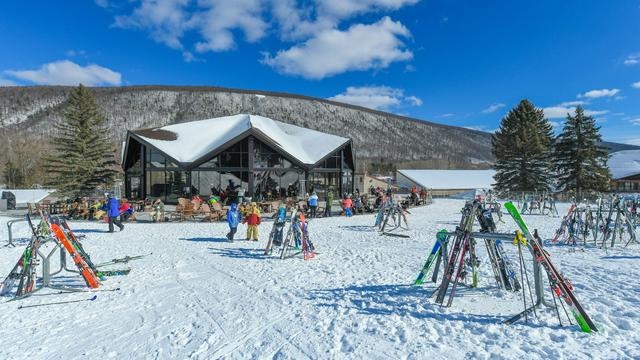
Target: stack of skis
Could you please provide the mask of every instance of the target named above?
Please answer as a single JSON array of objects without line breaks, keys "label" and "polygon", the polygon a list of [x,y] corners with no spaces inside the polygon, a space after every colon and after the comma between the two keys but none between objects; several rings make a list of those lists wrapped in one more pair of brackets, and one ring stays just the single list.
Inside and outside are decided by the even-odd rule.
[{"label": "stack of skis", "polygon": [[407,217],[408,211],[399,203],[394,201],[392,197],[390,196],[384,199],[378,210],[375,220],[374,227],[378,228],[381,235],[409,238],[408,235],[395,232],[398,230],[408,230],[408,224]]},{"label": "stack of skis", "polygon": [[[71,229],[65,220],[41,212],[40,223],[35,226],[30,215],[26,215],[32,234],[30,241],[17,262],[9,274],[0,285],[0,296],[10,295],[17,282],[17,287],[13,295],[15,299],[21,299],[48,285],[43,280],[40,288],[37,288],[37,268],[41,261],[49,262],[49,257],[42,254],[40,250],[45,243],[53,242],[56,246],[52,252],[59,248],[71,257],[77,269],[74,271],[81,275],[88,288],[96,289],[107,276],[127,275],[131,269],[115,270],[103,270],[99,267],[113,265],[118,258],[111,262],[95,265],[86,251],[81,242]],[[49,266],[43,267],[42,272],[44,277],[51,277]],[[61,263],[61,270],[64,265]]]},{"label": "stack of skis", "polygon": [[[302,209],[296,209],[289,218],[286,211],[279,211],[277,215],[268,239],[264,254],[270,256],[273,252],[274,248],[280,248],[280,258],[283,259],[302,253],[304,260],[308,260],[316,256],[315,247],[309,236],[308,227],[308,222]],[[290,225],[287,227],[287,222]]]},{"label": "stack of skis", "polygon": [[[462,283],[470,287],[478,287],[478,268],[479,262],[476,252],[476,239],[484,239],[488,255],[497,285],[501,289],[516,292],[522,291],[524,311],[504,322],[510,324],[523,318],[528,319],[528,315],[545,302],[543,293],[544,285],[541,274],[542,270],[546,271],[548,284],[552,295],[557,316],[562,324],[556,298],[560,299],[560,304],[568,317],[567,307],[584,332],[598,331],[575,297],[572,285],[551,262],[549,255],[542,247],[542,241],[530,232],[515,206],[511,203],[506,203],[505,207],[520,229],[513,233],[497,233],[491,210],[484,208],[480,202],[476,200],[467,203],[463,209],[460,223],[454,232],[443,230],[436,235],[436,242],[414,284],[423,284],[430,271],[434,270],[430,281],[437,282],[440,267],[442,267],[442,279],[434,293],[436,303],[442,305],[451,306],[458,284]],[[507,257],[502,245],[503,240],[513,240],[518,247],[518,253],[520,269],[520,280],[513,264]],[[537,299],[534,299],[522,248],[528,248],[532,255],[534,264],[534,288]],[[479,223],[480,231],[474,233],[473,226],[476,219]],[[526,288],[528,288],[529,304],[528,306]]]},{"label": "stack of skis", "polygon": [[608,199],[604,198],[597,199],[595,206],[589,203],[579,204],[572,204],[563,219],[551,242],[569,245],[584,245],[591,244],[605,248],[615,246],[617,240],[626,246],[633,242],[637,242],[636,227],[636,216],[633,205],[626,202],[619,196],[614,195]]}]

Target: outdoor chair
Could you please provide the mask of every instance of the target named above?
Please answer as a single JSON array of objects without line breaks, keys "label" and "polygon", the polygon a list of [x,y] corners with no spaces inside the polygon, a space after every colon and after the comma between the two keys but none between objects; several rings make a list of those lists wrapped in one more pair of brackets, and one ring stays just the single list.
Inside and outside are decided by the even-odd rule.
[{"label": "outdoor chair", "polygon": [[225,218],[227,213],[227,210],[222,208],[222,205],[218,202],[211,205],[211,211],[210,220],[213,221],[219,221]]}]

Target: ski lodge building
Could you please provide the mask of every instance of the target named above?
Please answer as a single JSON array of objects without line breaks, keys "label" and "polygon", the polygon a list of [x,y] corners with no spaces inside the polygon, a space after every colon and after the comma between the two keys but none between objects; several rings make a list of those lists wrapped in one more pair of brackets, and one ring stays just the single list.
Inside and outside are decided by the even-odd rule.
[{"label": "ski lodge building", "polygon": [[617,192],[640,192],[640,150],[623,150],[611,154],[608,163],[612,176],[612,186],[611,190]]},{"label": "ski lodge building", "polygon": [[353,191],[355,160],[350,139],[288,124],[260,116],[245,114],[235,115],[131,131],[127,135],[122,164],[125,174],[125,196],[131,199],[158,198],[169,204],[176,204],[179,197],[206,196],[230,189],[246,196],[259,200],[270,200],[302,195],[314,189],[322,199],[330,187],[337,198],[341,193]]},{"label": "ski lodge building", "polygon": [[492,189],[492,185],[494,181],[495,170],[431,170],[414,169],[410,170],[397,170],[396,179],[398,185],[402,187],[411,188],[415,185],[418,188],[423,188],[431,191],[432,197],[445,197],[469,199],[473,199],[478,191]]}]

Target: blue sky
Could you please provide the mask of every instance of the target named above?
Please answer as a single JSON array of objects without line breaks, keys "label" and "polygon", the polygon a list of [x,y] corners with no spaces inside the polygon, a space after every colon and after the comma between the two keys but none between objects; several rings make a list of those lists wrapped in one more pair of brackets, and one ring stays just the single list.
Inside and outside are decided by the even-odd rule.
[{"label": "blue sky", "polygon": [[0,3],[0,85],[78,84],[106,86],[147,84],[204,85],[288,92],[343,101],[436,122],[493,131],[508,110],[526,97],[542,108],[554,124],[561,124],[563,116],[580,102],[599,121],[605,140],[640,144],[640,0],[592,1],[537,1],[303,0],[169,0],[163,1],[89,0],[85,1],[6,1]]}]

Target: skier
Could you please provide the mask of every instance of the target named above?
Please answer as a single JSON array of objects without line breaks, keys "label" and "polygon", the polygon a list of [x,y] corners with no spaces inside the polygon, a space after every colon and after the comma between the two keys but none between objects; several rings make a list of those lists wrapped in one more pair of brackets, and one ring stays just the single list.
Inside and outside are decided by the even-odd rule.
[{"label": "skier", "polygon": [[284,227],[286,223],[286,209],[284,205],[281,205],[278,210],[277,216],[275,222],[275,229],[273,241],[273,245],[280,246],[282,245],[283,239]]},{"label": "skier", "polygon": [[234,236],[237,230],[238,225],[240,221],[240,216],[238,208],[236,203],[232,203],[230,209],[227,214],[227,220],[230,230],[228,234],[227,233],[227,238],[229,241],[233,241]]},{"label": "skier", "polygon": [[318,204],[318,196],[316,192],[314,191],[310,197],[309,196],[308,202],[310,209],[310,215],[312,218],[316,217],[316,213]]},{"label": "skier", "polygon": [[331,209],[334,199],[334,194],[332,189],[329,189],[326,194],[326,198],[325,213],[324,215],[328,217],[332,216],[331,215]]},{"label": "skier", "polygon": [[117,200],[114,196],[110,193],[106,195],[108,199],[104,209],[107,213],[109,226],[109,233],[114,233],[114,224],[119,227],[120,231],[124,230],[124,226],[118,219],[119,215],[120,215],[118,198]]},{"label": "skier", "polygon": [[119,208],[120,216],[120,221],[124,221],[124,222],[128,221],[131,216],[134,212],[134,210],[128,202],[127,199],[122,199],[122,203]]},{"label": "skier", "polygon": [[252,236],[254,241],[258,241],[258,227],[261,222],[260,211],[256,203],[252,202],[246,217],[242,221],[243,225],[245,222],[247,225],[247,240],[251,240]]},{"label": "skier", "polygon": [[152,206],[153,210],[151,214],[151,218],[153,222],[162,221],[164,221],[164,204],[160,198],[159,198],[157,199],[156,199]]},{"label": "skier", "polygon": [[346,217],[350,217],[353,215],[352,210],[353,202],[350,196],[351,195],[346,195],[343,200],[342,202],[342,206]]}]

